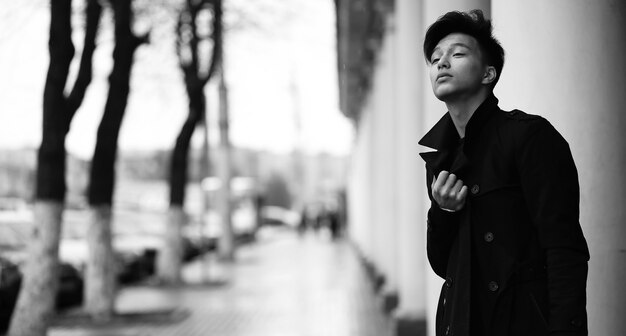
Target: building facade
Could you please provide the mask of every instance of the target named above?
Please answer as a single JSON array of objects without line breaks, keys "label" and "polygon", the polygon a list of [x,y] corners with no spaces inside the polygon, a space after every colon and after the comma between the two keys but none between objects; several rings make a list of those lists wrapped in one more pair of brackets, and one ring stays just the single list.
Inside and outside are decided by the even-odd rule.
[{"label": "building facade", "polygon": [[416,143],[446,111],[445,105],[433,97],[422,52],[423,35],[428,26],[447,11],[479,8],[493,21],[495,34],[506,51],[505,65],[495,93],[503,110],[518,109],[545,117],[556,127],[569,143],[578,169],[581,195],[580,220],[590,248],[587,307],[590,335],[622,335],[626,327],[626,290],[622,285],[626,279],[626,177],[621,171],[626,165],[626,65],[622,58],[626,49],[626,2],[614,0],[348,0],[336,0],[337,14],[339,83],[342,112],[354,121],[357,133],[351,160],[348,185],[349,235],[366,263],[373,271],[383,306],[397,321],[397,334],[434,335],[434,313],[442,281],[433,274],[426,259],[425,237],[427,202],[424,163],[417,153],[427,151]]}]

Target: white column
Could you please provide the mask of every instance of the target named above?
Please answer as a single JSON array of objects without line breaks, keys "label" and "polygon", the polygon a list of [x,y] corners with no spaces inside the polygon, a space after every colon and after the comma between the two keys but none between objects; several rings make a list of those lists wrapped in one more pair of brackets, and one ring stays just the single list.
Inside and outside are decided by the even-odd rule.
[{"label": "white column", "polygon": [[370,126],[371,114],[368,109],[364,109],[360,118],[357,135],[352,153],[349,180],[348,200],[349,206],[349,219],[348,228],[350,237],[364,256],[370,259],[372,254],[371,239],[372,234],[371,211],[371,191],[372,193],[370,160],[371,154],[371,137]]},{"label": "white column", "polygon": [[388,280],[390,276],[389,249],[386,237],[389,223],[388,216],[391,211],[389,201],[390,194],[387,171],[389,147],[387,147],[388,129],[390,114],[389,102],[386,95],[386,88],[389,84],[386,77],[389,65],[384,59],[384,44],[379,52],[373,76],[372,86],[368,99],[368,105],[371,109],[371,118],[370,129],[372,137],[370,164],[372,168],[371,185],[371,195],[372,227],[372,245],[373,249],[372,260],[377,271]]},{"label": "white column", "polygon": [[373,193],[376,198],[375,206],[377,214],[375,218],[378,235],[381,263],[380,267],[384,274],[386,280],[382,292],[385,308],[392,308],[394,299],[397,298],[398,291],[397,220],[397,167],[396,163],[397,149],[395,141],[396,125],[395,119],[397,118],[395,95],[395,45],[396,40],[394,22],[393,17],[388,17],[384,41],[379,54],[377,65],[377,75],[375,85],[377,99],[375,112],[377,121],[375,125],[378,140],[375,146],[376,155],[374,161],[376,167],[375,186]]},{"label": "white column", "polygon": [[372,129],[373,120],[374,116],[371,107],[364,103],[365,107],[362,110],[363,130],[365,137],[363,152],[364,152],[363,163],[365,173],[364,178],[361,182],[363,191],[363,202],[364,206],[363,213],[364,218],[363,243],[363,249],[364,255],[369,262],[374,262],[375,256],[375,249],[373,241],[374,231],[373,209],[373,201],[372,196],[373,188],[372,184],[373,174],[373,167],[372,163],[374,136]]},{"label": "white column", "polygon": [[569,143],[578,169],[581,193],[580,221],[589,245],[591,254],[588,282],[589,335],[622,335],[626,329],[626,291],[623,284],[626,279],[626,205],[626,180],[623,169],[626,165],[626,112],[626,66],[624,60],[626,49],[626,3],[622,1],[600,0],[595,1],[571,0],[542,1],[538,0],[493,2],[493,15],[496,27],[495,32],[500,39],[506,52],[506,60],[501,80],[495,92],[504,107],[521,109],[529,113],[545,116],[561,133]]},{"label": "white column", "polygon": [[[481,9],[486,17],[490,17],[490,0],[424,0],[423,23],[424,21],[424,34],[429,26],[436,21],[437,18],[449,11],[455,10],[466,11],[473,9]],[[424,114],[426,130],[430,129],[443,115],[447,110],[444,104],[434,96],[428,77],[428,71],[424,63],[423,87],[425,92],[424,97]],[[443,281],[428,267],[427,288],[427,297],[428,335],[435,335],[435,317],[438,298]],[[423,42],[423,37],[419,41],[421,46]],[[421,151],[426,151],[423,147]]]},{"label": "white column", "polygon": [[399,324],[399,334],[404,333],[405,328],[417,336],[426,318],[426,281],[427,267],[425,242],[426,214],[424,205],[426,197],[424,164],[418,154],[419,148],[417,143],[425,130],[422,105],[424,93],[423,82],[424,72],[421,42],[423,38],[422,1],[414,0],[397,0],[395,9],[396,17],[395,89],[396,113],[396,157],[397,167],[396,171],[397,215],[397,230],[399,274],[399,305],[394,315]]}]

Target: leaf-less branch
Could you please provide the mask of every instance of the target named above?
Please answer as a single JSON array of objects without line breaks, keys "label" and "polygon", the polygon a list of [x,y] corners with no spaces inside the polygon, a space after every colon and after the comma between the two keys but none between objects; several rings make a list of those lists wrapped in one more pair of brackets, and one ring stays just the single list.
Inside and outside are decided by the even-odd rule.
[{"label": "leaf-less branch", "polygon": [[98,0],[89,0],[87,4],[86,13],[86,27],[83,47],[78,74],[72,90],[67,99],[66,134],[69,130],[70,123],[75,113],[81,104],[84,98],[86,90],[92,79],[92,59],[96,46],[95,42],[101,15],[102,7]]},{"label": "leaf-less branch", "polygon": [[[209,0],[199,1],[187,0],[186,4],[187,8],[180,13],[176,28],[177,33],[176,44],[176,50],[178,57],[180,66],[184,73],[187,86],[199,87],[203,87],[212,77],[220,62],[222,46],[222,0]],[[213,13],[211,34],[207,37],[213,41],[213,48],[206,73],[201,74],[199,62],[201,58],[200,55],[199,45],[203,37],[199,34],[198,19],[201,11],[211,8]]]},{"label": "leaf-less branch", "polygon": [[223,43],[223,36],[222,32],[223,28],[222,19],[222,0],[214,0],[214,6],[213,4],[214,14],[212,36],[213,42],[214,40],[211,62],[206,74],[201,80],[203,86],[209,81],[218,67],[221,62]]}]

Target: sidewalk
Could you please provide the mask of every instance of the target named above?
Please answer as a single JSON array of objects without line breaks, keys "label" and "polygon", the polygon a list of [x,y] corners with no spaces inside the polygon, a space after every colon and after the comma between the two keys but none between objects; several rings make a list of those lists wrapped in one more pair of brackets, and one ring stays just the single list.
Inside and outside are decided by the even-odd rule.
[{"label": "sidewalk", "polygon": [[138,286],[125,288],[119,294],[115,311],[123,315],[135,312],[172,312],[160,320],[157,313],[152,320],[97,327],[54,327],[49,331],[51,336],[156,336],[164,335],[265,336],[390,336],[392,328],[390,319],[383,314],[372,285],[351,247],[346,242],[333,242],[325,235],[298,237],[294,231],[273,228],[260,232],[257,242],[241,247],[237,253],[237,261],[231,265],[220,264],[213,255],[188,265],[183,273],[188,285],[177,288],[167,288],[152,286]]}]

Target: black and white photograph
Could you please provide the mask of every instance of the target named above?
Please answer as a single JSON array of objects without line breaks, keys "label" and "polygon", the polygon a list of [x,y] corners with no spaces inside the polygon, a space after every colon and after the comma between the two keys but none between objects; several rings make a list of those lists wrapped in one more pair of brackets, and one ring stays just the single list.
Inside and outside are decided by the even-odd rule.
[{"label": "black and white photograph", "polygon": [[0,336],[623,336],[626,329],[626,139],[626,2],[617,0],[0,0]]}]

